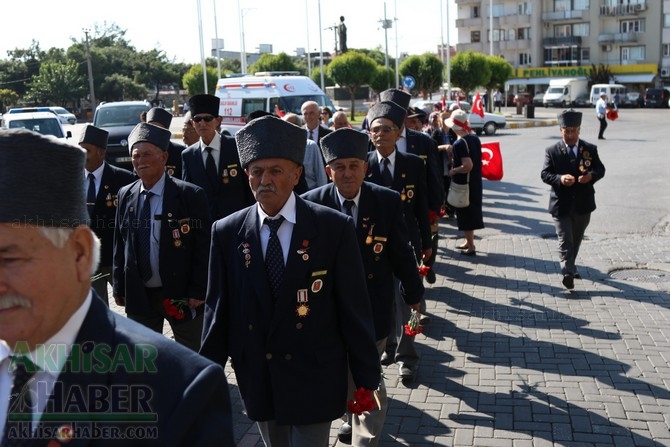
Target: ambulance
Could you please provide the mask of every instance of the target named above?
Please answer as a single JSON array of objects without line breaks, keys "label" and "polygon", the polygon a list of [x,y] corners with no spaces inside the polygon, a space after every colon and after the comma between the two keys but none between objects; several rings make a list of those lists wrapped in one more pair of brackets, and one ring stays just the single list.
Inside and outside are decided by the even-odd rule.
[{"label": "ambulance", "polygon": [[220,79],[217,83],[216,90],[216,96],[220,98],[220,115],[222,119],[221,127],[222,133],[233,135],[246,124],[245,117],[255,110],[262,110],[280,115],[291,112],[301,116],[301,107],[304,102],[312,100],[317,102],[320,107],[327,106],[332,110],[336,109],[329,97],[308,77],[299,75],[299,72],[258,72],[251,76],[233,76]]}]

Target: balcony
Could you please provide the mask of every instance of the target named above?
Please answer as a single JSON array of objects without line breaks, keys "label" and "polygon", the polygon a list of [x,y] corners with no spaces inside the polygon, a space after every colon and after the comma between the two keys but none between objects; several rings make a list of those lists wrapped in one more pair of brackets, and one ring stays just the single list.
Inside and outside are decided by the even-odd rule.
[{"label": "balcony", "polygon": [[457,19],[456,22],[456,27],[459,28],[477,27],[481,27],[483,23],[483,19],[480,17],[476,17],[478,18],[469,18]]},{"label": "balcony", "polygon": [[542,43],[544,47],[557,46],[571,46],[576,45],[581,46],[582,42],[581,36],[567,36],[565,37],[547,37],[542,39]]},{"label": "balcony", "polygon": [[455,0],[455,3],[458,4],[480,4],[481,2],[481,0]]},{"label": "balcony", "polygon": [[505,16],[498,17],[499,22],[498,23],[502,26],[521,26],[525,25],[530,26],[531,22],[531,15],[507,15]]},{"label": "balcony", "polygon": [[542,20],[545,22],[554,21],[573,20],[577,19],[581,20],[583,17],[584,10],[576,10],[572,11],[556,11],[544,13],[542,15]]},{"label": "balcony", "polygon": [[632,4],[623,4],[614,6],[604,5],[600,5],[600,16],[623,16],[636,15],[647,9],[647,4],[643,1],[638,3]]},{"label": "balcony", "polygon": [[600,34],[598,37],[598,43],[602,45],[603,44],[612,44],[629,43],[633,43],[638,42],[640,33],[633,32],[629,33],[610,33]]}]

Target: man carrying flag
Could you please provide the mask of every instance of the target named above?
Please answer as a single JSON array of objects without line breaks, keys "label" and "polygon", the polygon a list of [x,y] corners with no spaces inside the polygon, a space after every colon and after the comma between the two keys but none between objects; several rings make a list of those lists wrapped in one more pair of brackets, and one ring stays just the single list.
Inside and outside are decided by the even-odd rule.
[{"label": "man carrying flag", "polygon": [[476,94],[471,112],[478,115],[483,118],[485,117],[481,98],[479,93],[476,93]]}]

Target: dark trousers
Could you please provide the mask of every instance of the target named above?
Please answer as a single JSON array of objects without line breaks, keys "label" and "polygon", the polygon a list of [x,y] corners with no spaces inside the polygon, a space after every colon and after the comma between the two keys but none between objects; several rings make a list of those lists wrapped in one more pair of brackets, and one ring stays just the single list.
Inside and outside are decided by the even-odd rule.
[{"label": "dark trousers", "polygon": [[602,117],[604,118],[598,118],[598,119],[600,123],[598,138],[600,139],[604,138],[604,132],[608,125],[606,117]]},{"label": "dark trousers", "polygon": [[129,318],[159,333],[163,333],[163,328],[164,320],[167,320],[170,325],[174,335],[175,341],[198,352],[200,347],[203,323],[203,315],[201,314],[190,320],[183,322],[176,320],[172,317],[168,316],[163,306],[162,302],[165,297],[162,288],[145,288],[146,293],[151,307],[151,314],[145,315],[127,314]]},{"label": "dark trousers", "polygon": [[573,208],[568,215],[560,217],[553,217],[558,240],[558,245],[561,269],[562,274],[568,274],[573,275],[577,273],[576,268],[576,260],[585,231],[589,224],[591,214],[577,214]]}]

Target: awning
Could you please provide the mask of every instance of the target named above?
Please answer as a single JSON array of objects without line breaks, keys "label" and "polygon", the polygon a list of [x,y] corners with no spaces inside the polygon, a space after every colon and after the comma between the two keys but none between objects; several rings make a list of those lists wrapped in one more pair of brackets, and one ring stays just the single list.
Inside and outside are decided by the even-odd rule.
[{"label": "awning", "polygon": [[643,74],[623,75],[619,75],[615,74],[614,77],[616,82],[621,84],[632,83],[650,83],[654,82],[655,74]]},{"label": "awning", "polygon": [[552,79],[556,79],[557,78],[544,77],[542,78],[528,78],[512,79],[507,81],[506,83],[508,86],[517,85],[532,85],[543,84],[548,85]]}]

